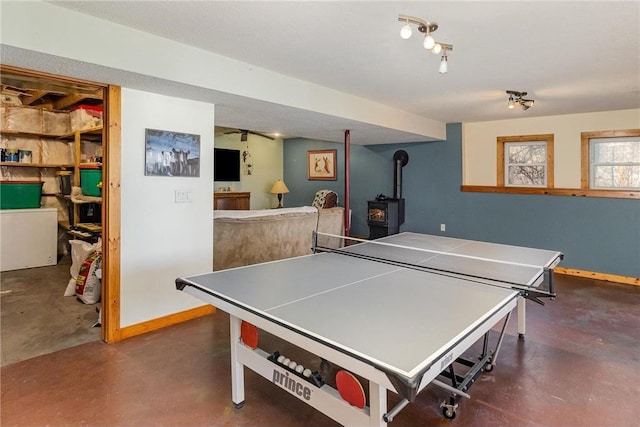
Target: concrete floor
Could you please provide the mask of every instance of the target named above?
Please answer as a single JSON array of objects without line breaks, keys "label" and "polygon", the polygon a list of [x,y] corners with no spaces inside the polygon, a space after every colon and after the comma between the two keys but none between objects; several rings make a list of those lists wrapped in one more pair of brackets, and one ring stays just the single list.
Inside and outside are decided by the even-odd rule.
[{"label": "concrete floor", "polygon": [[65,256],[54,266],[17,270],[0,273],[0,329],[1,365],[3,366],[89,342],[100,340],[100,327],[92,327],[98,319],[96,308],[99,304],[85,305],[74,297],[63,297],[64,293],[70,278],[70,256]]},{"label": "concrete floor", "polygon": [[[230,399],[230,377],[228,315],[219,311],[212,315],[111,344],[97,341],[1,367],[1,425],[12,426],[296,426],[332,426],[336,423],[251,371],[245,374],[246,405],[240,410],[234,408]],[[556,275],[555,284],[559,297],[544,307],[528,303],[527,337],[523,340],[518,340],[514,321],[510,325],[495,369],[484,374],[470,390],[472,400],[462,400],[456,420],[444,420],[437,405],[448,396],[443,390],[429,386],[389,426],[640,426],[640,287],[614,284]],[[308,366],[319,365],[319,359],[270,336],[260,334],[261,346],[267,351],[279,350]],[[399,400],[389,392],[389,407]],[[332,372],[330,368],[324,372],[330,383]]]}]

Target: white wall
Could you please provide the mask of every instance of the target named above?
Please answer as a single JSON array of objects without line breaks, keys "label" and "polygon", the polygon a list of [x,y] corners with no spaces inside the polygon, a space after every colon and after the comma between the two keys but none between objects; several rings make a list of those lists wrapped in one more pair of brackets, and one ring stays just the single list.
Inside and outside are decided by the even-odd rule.
[{"label": "white wall", "polygon": [[283,144],[282,139],[271,140],[258,136],[249,134],[246,142],[240,142],[240,134],[215,136],[215,147],[237,149],[241,152],[248,150],[251,154],[253,165],[253,171],[251,175],[246,175],[246,166],[241,159],[241,182],[215,182],[214,188],[229,187],[234,191],[251,192],[251,209],[262,209],[273,208],[277,206],[277,196],[269,193],[274,182],[279,179],[283,179]]},{"label": "white wall", "polygon": [[463,124],[463,184],[468,185],[497,186],[496,148],[498,136],[506,136],[540,134],[554,134],[554,188],[580,188],[581,160],[581,132],[632,129],[640,128],[640,109],[626,110],[592,113],[514,119]]},{"label": "white wall", "polygon": [[[203,305],[200,301],[175,289],[175,278],[182,276],[212,271],[213,241],[212,207],[213,199],[213,141],[214,105],[170,97],[122,88],[122,165],[121,252],[121,328]],[[200,177],[145,176],[145,128],[159,129],[201,135]],[[175,203],[175,190],[186,190],[192,193],[192,203]]]}]

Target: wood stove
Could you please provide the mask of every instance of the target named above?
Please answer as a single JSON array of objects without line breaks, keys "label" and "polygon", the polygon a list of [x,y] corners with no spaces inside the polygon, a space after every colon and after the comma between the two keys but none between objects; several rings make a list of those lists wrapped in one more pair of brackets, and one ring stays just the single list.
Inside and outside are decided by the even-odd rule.
[{"label": "wood stove", "polygon": [[368,216],[367,220],[370,230],[370,239],[374,239],[398,233],[400,225],[404,223],[405,201],[402,197],[402,169],[408,162],[408,154],[402,150],[398,150],[394,155],[394,195],[392,198],[379,194],[374,201],[368,201]]},{"label": "wood stove", "polygon": [[370,239],[374,239],[398,233],[400,225],[404,222],[404,218],[400,218],[400,205],[404,205],[404,199],[386,199],[368,201],[368,223],[370,230]]}]

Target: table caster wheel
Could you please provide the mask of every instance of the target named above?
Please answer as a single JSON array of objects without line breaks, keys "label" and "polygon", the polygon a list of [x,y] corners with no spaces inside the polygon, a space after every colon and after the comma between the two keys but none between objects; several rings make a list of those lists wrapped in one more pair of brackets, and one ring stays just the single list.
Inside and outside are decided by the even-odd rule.
[{"label": "table caster wheel", "polygon": [[484,368],[484,371],[487,372],[491,372],[493,370],[494,366],[492,363],[487,363]]},{"label": "table caster wheel", "polygon": [[246,401],[243,401],[239,403],[234,403],[235,410],[236,409],[240,409],[244,406],[245,402]]},{"label": "table caster wheel", "polygon": [[443,407],[442,409],[442,413],[445,418],[450,419],[452,420],[456,418],[456,411],[453,409],[447,407]]}]

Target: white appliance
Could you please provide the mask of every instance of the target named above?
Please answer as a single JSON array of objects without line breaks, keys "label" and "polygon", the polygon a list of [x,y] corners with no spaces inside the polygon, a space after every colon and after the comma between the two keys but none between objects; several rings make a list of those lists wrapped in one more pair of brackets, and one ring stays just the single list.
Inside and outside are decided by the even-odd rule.
[{"label": "white appliance", "polygon": [[38,208],[36,209],[18,209],[0,210],[0,271],[5,271],[52,265],[57,265],[57,208]]}]

